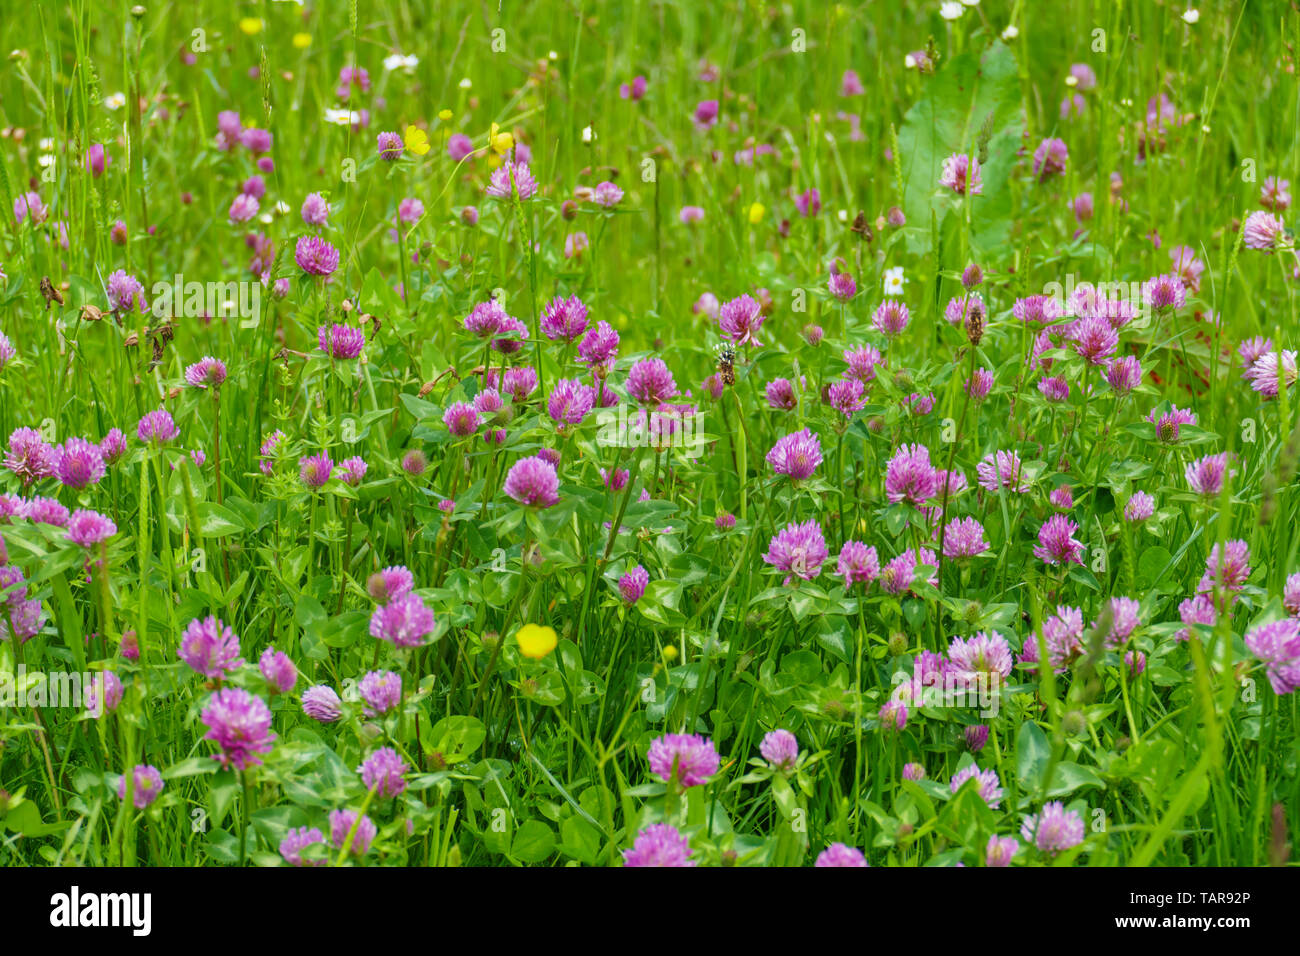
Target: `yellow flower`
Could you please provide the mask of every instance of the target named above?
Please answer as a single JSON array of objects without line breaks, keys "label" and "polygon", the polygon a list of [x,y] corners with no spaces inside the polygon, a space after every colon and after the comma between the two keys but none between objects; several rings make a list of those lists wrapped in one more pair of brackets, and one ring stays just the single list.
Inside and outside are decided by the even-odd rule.
[{"label": "yellow flower", "polygon": [[502,165],[502,159],[495,153],[489,153],[487,158],[488,160],[488,165],[489,169],[496,169]]},{"label": "yellow flower", "polygon": [[251,36],[261,32],[263,26],[263,22],[260,18],[246,17],[239,20],[239,29],[244,33]]},{"label": "yellow flower", "polygon": [[293,36],[292,41],[294,47],[298,49],[304,49],[310,46],[312,39],[311,35],[307,33],[298,33]]},{"label": "yellow flower", "polygon": [[515,635],[522,655],[534,659],[541,659],[553,651],[557,644],[557,634],[552,628],[533,624],[527,624],[520,628]]},{"label": "yellow flower", "polygon": [[411,125],[406,128],[404,140],[406,149],[419,156],[427,154],[430,149],[427,132],[415,126]]},{"label": "yellow flower", "polygon": [[670,661],[675,660],[678,655],[678,648],[674,645],[667,645],[662,650],[662,655],[665,660]]},{"label": "yellow flower", "polygon": [[504,156],[514,147],[514,140],[512,134],[502,131],[497,123],[492,123],[490,128],[489,141],[492,149],[499,155]]},{"label": "yellow flower", "polygon": [[442,109],[438,114],[438,118],[444,122],[450,121],[453,117],[453,112],[449,109]]},{"label": "yellow flower", "polygon": [[766,210],[762,204],[755,202],[750,207],[748,211],[748,220],[751,225],[756,225],[762,221]]}]

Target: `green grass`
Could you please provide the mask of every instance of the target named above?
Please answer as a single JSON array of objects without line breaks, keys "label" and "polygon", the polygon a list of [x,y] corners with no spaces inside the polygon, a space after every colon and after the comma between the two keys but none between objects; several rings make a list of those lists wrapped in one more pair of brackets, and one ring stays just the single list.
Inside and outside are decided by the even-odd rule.
[{"label": "green grass", "polygon": [[[0,860],[6,864],[279,865],[283,835],[344,808],[368,813],[380,832],[364,857],[317,846],[330,863],[437,865],[614,865],[648,823],[674,823],[702,864],[805,865],[833,841],[862,849],[872,865],[983,865],[988,837],[1018,835],[1024,815],[1057,798],[1082,816],[1085,840],[1055,858],[1022,848],[1018,865],[1258,865],[1282,861],[1300,822],[1296,695],[1276,696],[1243,636],[1283,616],[1284,581],[1298,570],[1295,394],[1264,402],[1242,379],[1237,344],[1259,335],[1288,350],[1299,336],[1295,253],[1244,248],[1240,231],[1267,175],[1300,183],[1299,21],[1287,3],[1220,3],[1186,26],[1173,4],[983,2],[950,24],[935,4],[559,3],[149,4],[142,14],[78,0],[0,19],[0,49],[13,52],[0,78],[0,327],[19,354],[0,370],[0,436],[31,426],[53,443],[123,429],[130,451],[83,491],[0,471],[1,490],[102,512],[119,528],[101,553],[69,544],[58,527],[15,519],[0,534],[42,612],[43,629],[27,643],[0,642],[0,673],[114,670],[127,688],[120,707],[99,719],[47,705],[0,707]],[[622,336],[614,388],[639,358],[661,357],[703,411],[703,455],[600,444],[595,416],[559,435],[543,400],[560,378],[591,377],[572,348],[538,335],[538,314],[555,295],[575,295]],[[1013,303],[1056,282],[1139,282],[1170,270],[1169,248],[1190,245],[1206,270],[1184,309],[1124,327],[1119,350],[1142,359],[1143,387],[1121,399],[1067,347],[1047,353],[1071,387],[1065,404],[1045,401]],[[884,732],[878,711],[916,654],[992,629],[1021,649],[1060,604],[1082,609],[1084,653],[1057,675],[1016,668],[990,721],[971,708],[912,708],[905,731]],[[900,444],[919,443],[971,482],[952,510],[981,520],[991,551],[899,596],[839,580],[833,561],[847,538],[876,547],[882,565],[910,546],[937,547],[923,513],[885,498],[885,464]],[[200,717],[213,689],[176,656],[186,625],[211,614],[237,633],[246,665],[226,681],[271,702],[276,745],[256,770],[221,770]],[[285,298],[264,292],[260,317],[110,313],[104,287],[114,269],[154,282],[250,282],[251,231],[275,243],[271,278],[289,280]],[[504,445],[451,436],[442,413],[480,391],[485,360],[537,367],[542,388],[503,416]],[[438,623],[425,646],[404,651],[370,637],[370,574],[404,564]],[[1229,616],[1180,642],[1179,604],[1194,593],[1212,546],[1245,540],[1253,569]],[[762,289],[771,300],[758,347],[739,347],[734,382],[714,401],[702,383],[717,370],[718,323],[695,306],[705,292],[724,302]],[[649,742],[670,731],[711,737],[723,765],[706,786],[669,788],[647,768]],[[250,150],[214,148],[219,111],[274,133],[259,220],[230,224],[229,205],[256,168]],[[787,522],[818,520],[832,557],[817,579],[792,587],[761,558]],[[520,203],[485,197],[492,123],[528,146],[541,195]],[[1052,487],[1069,483],[1086,562],[1067,573],[1032,556]],[[509,466],[545,446],[561,451],[559,505],[525,511],[501,491]],[[1110,595],[1139,599],[1146,670],[1135,678],[1091,629]],[[888,357],[851,421],[818,399],[844,371],[843,350],[868,342]],[[521,351],[504,357],[462,330],[464,316],[493,293],[530,331]],[[763,458],[777,438],[806,426],[820,435],[824,461],[808,482],[780,480]],[[976,347],[942,316],[968,262],[980,264],[989,323]],[[975,464],[996,449],[1017,449],[1034,486],[1025,496],[979,492]],[[887,268],[903,267],[911,325],[891,343],[870,327]],[[355,768],[379,746],[394,747],[411,767],[399,798],[368,792]],[[319,452],[368,462],[364,482],[305,489],[297,462]],[[400,711],[371,720],[351,691],[372,668],[402,673]],[[1240,456],[1223,494],[1207,502],[1188,492],[1185,466],[1220,450]],[[983,149],[984,194],[965,201],[937,185],[943,158]],[[127,811],[114,790],[124,768],[144,763],[161,770],[166,786],[147,810]],[[325,285],[294,265],[295,240],[316,230],[340,251],[335,280]],[[805,757],[790,778],[751,763],[766,732],[792,730]],[[366,330],[361,361],[333,361],[317,349],[317,327],[336,322]],[[997,809],[947,781],[969,761],[997,772],[1005,793]],[[294,693],[271,697],[255,663],[272,644],[299,668]],[[317,683],[344,694],[345,719],[323,725],[303,715],[298,696]],[[1137,146],[1149,99],[1165,93],[1179,117],[1140,161]],[[181,437],[161,450],[135,440],[136,422],[160,406],[172,413]],[[1029,157],[1046,136],[1069,144],[1065,175],[1035,183]],[[430,152],[381,162],[375,135],[425,129]],[[1146,414],[1171,403],[1198,416],[1174,444],[1159,442]],[[223,360],[230,374],[217,393],[185,387],[184,369],[206,355]],[[1096,71],[1082,116],[1059,116],[1072,62]],[[515,633],[527,623],[554,628],[559,646],[538,661],[521,656]],[[1121,520],[1127,496],[1141,488],[1157,498],[1157,517],[1142,527]],[[607,179],[626,191],[617,208],[563,202]],[[14,221],[13,200],[34,189],[50,212],[44,225]],[[633,607],[619,599],[618,577],[639,563],[652,583]],[[793,411],[769,408],[768,382],[807,379]],[[330,226],[312,231],[298,214],[308,192],[329,199]],[[834,259],[858,282],[847,306],[825,291]],[[962,384],[977,366],[996,378],[988,401],[969,404]],[[372,88],[337,97],[340,67],[367,67]],[[402,198],[421,199],[425,215],[390,239]],[[369,109],[364,130],[327,123],[326,109]],[[80,162],[89,143],[105,143],[111,164],[96,178]],[[705,99],[721,101],[721,122],[700,131],[691,114]],[[456,132],[472,138],[473,158],[453,163],[445,146]],[[275,429],[285,434],[268,477],[258,449]],[[822,212],[800,217],[793,197],[817,188]],[[988,723],[986,747],[970,755],[962,731]],[[631,471],[625,492],[606,490],[600,469]],[[1067,204],[1087,191],[1096,215],[1079,224]],[[930,48],[937,72],[908,69],[906,55]],[[645,99],[622,100],[618,85],[646,76]],[[841,97],[844,70],[860,74],[866,94]],[[419,56],[414,70],[384,70],[392,52]],[[430,461],[418,477],[399,464],[414,449]],[[935,399],[928,415],[905,410],[912,393]],[[590,245],[571,259],[564,246],[581,231]],[[686,204],[704,209],[702,223],[678,221]],[[906,762],[924,764],[925,781],[903,779]]]}]

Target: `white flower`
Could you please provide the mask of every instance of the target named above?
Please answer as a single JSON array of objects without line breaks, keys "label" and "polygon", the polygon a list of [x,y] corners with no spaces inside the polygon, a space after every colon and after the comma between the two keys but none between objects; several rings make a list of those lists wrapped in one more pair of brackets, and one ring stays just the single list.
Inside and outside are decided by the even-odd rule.
[{"label": "white flower", "polygon": [[581,133],[582,143],[591,143],[596,139],[596,135],[592,127],[589,125],[584,128]]},{"label": "white flower", "polygon": [[290,210],[289,205],[283,200],[278,200],[274,208],[276,213],[282,216],[288,214]]},{"label": "white flower", "polygon": [[847,211],[848,210],[842,209],[837,212],[837,217],[840,222],[848,222]]},{"label": "white flower", "polygon": [[472,86],[472,82],[468,76],[459,81],[458,86],[461,89],[470,89]]},{"label": "white flower", "polygon": [[963,4],[957,0],[945,0],[940,6],[940,13],[941,17],[947,20],[954,21],[958,19],[963,15],[964,9]]},{"label": "white flower", "polygon": [[558,61],[558,53],[554,50],[550,50],[548,53],[548,59],[552,61]]},{"label": "white flower", "polygon": [[125,94],[121,92],[117,92],[105,97],[103,103],[106,108],[110,110],[117,110],[126,105],[126,98]]},{"label": "white flower", "polygon": [[405,55],[398,53],[394,53],[384,59],[383,64],[385,70],[390,72],[399,69],[403,69],[407,71],[415,70],[419,63],[419,57],[413,54],[409,55]]},{"label": "white flower", "polygon": [[1199,19],[1199,11],[1195,9],[1187,9],[1182,15],[1182,20],[1189,25],[1197,23]]},{"label": "white flower", "polygon": [[1072,88],[1078,86],[1078,78],[1073,74],[1068,74],[1064,81],[1065,85]]},{"label": "white flower", "polygon": [[887,269],[884,274],[884,295],[889,296],[900,296],[904,294],[904,287],[907,282],[902,266]]},{"label": "white flower", "polygon": [[1004,41],[1011,41],[1017,38],[1019,33],[1018,28],[1013,24],[1009,24],[1002,33],[1001,36]]},{"label": "white flower", "polygon": [[969,7],[973,7],[979,5],[979,0],[961,0],[962,4]]},{"label": "white flower", "polygon": [[906,68],[910,69],[914,69],[917,64],[915,57],[909,53],[905,58],[904,63]]},{"label": "white flower", "polygon": [[360,116],[357,112],[349,110],[326,108],[324,118],[327,123],[340,126],[348,126],[356,124],[360,122]]}]

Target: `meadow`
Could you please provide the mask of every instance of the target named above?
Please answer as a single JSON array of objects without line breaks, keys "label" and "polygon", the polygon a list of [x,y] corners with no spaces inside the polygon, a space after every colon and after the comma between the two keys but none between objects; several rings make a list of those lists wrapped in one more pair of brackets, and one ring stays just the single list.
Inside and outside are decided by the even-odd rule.
[{"label": "meadow", "polygon": [[110,3],[52,0],[0,24],[0,706],[0,863],[9,866],[1285,866],[1300,830],[1300,423],[1294,410],[1300,283],[1291,189],[1300,183],[1300,15],[1290,2],[877,2],[622,0]]}]

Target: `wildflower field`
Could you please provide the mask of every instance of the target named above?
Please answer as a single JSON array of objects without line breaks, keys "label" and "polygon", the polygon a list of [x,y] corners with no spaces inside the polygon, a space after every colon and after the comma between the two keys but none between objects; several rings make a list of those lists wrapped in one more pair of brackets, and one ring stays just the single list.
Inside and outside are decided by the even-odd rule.
[{"label": "wildflower field", "polygon": [[0,18],[0,769],[0,863],[13,866],[1284,866],[1300,833],[1300,413],[1296,385],[1300,300],[1291,183],[1300,184],[1300,13],[1291,2],[861,2],[218,2],[125,4],[50,0]]}]

